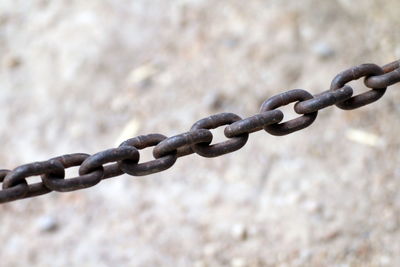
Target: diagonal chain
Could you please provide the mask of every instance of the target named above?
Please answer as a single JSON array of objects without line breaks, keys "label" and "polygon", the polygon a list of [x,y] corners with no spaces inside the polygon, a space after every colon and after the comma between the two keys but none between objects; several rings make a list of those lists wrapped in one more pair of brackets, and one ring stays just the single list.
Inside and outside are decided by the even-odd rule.
[{"label": "diagonal chain", "polygon": [[[204,157],[215,157],[236,151],[243,147],[249,138],[249,134],[263,129],[270,134],[279,136],[286,135],[310,126],[315,120],[320,110],[333,105],[345,110],[356,109],[375,102],[385,94],[387,87],[400,82],[400,59],[381,67],[375,64],[362,64],[348,69],[335,76],[331,83],[330,89],[314,96],[305,90],[299,89],[290,90],[271,97],[263,103],[259,113],[244,119],[233,113],[219,113],[200,120],[193,124],[190,131],[170,137],[159,134],[151,134],[138,136],[125,141],[118,147],[102,151],[92,155],[80,153],[64,155],[40,162],[36,162],[19,166],[12,170],[0,170],[0,203],[42,195],[53,191],[64,192],[73,191],[93,186],[105,179],[126,174],[134,176],[143,176],[163,171],[173,166],[178,158],[195,153]],[[282,123],[284,115],[278,108],[295,102],[294,110],[300,117]],[[364,77],[364,85],[371,89],[359,95],[353,96],[353,89],[347,83]],[[213,129],[225,125],[224,134],[228,140],[212,145],[213,135],[209,129]],[[140,150],[152,146],[154,159],[140,164]],[[79,167],[79,176],[66,179],[65,170],[71,167]],[[40,176],[41,181],[36,183],[28,183],[28,178],[33,176]]]}]

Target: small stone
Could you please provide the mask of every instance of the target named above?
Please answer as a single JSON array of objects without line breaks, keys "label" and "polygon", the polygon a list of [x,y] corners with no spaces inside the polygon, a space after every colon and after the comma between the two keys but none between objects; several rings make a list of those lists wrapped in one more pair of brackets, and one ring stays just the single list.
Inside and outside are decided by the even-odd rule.
[{"label": "small stone", "polygon": [[304,204],[304,208],[308,213],[312,214],[319,213],[317,212],[321,211],[321,206],[318,202],[314,201],[306,201]]},{"label": "small stone", "polygon": [[158,74],[160,70],[155,65],[148,63],[149,64],[144,64],[135,69],[130,72],[128,79],[128,83],[138,85],[144,87],[150,85],[154,76]]},{"label": "small stone", "polygon": [[326,43],[322,42],[321,42],[314,44],[314,46],[312,48],[313,52],[319,57],[322,59],[326,59],[331,57],[335,55],[335,52],[331,46]]},{"label": "small stone", "polygon": [[248,237],[248,232],[246,228],[243,224],[235,224],[232,228],[232,237],[237,240],[243,241],[247,239]]},{"label": "small stone", "polygon": [[234,258],[233,260],[232,258],[231,265],[233,267],[244,267],[246,266],[246,262],[245,259],[241,258]]},{"label": "small stone", "polygon": [[40,217],[37,222],[37,226],[40,232],[55,232],[59,227],[59,225],[57,221],[54,217],[50,216],[42,216],[44,217]]},{"label": "small stone", "polygon": [[385,141],[379,136],[375,134],[367,132],[362,130],[356,129],[348,129],[346,132],[346,136],[349,140],[365,145],[373,147],[384,147],[385,145]]},{"label": "small stone", "polygon": [[21,63],[21,59],[19,57],[10,55],[10,56],[5,57],[4,62],[4,64],[7,68],[12,69],[17,68]]},{"label": "small stone", "polygon": [[322,241],[329,242],[327,241],[332,241],[339,237],[341,235],[341,231],[337,229],[332,229],[334,230],[328,231],[326,233],[322,235],[321,240]]}]

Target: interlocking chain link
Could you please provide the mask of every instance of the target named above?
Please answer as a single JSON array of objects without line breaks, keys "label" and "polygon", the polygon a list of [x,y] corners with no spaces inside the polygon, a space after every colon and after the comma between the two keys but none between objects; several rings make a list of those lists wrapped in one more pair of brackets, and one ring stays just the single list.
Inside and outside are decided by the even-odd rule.
[{"label": "interlocking chain link", "polygon": [[[190,131],[170,137],[159,134],[151,134],[135,137],[125,141],[118,147],[102,151],[92,155],[81,153],[70,154],[57,157],[44,161],[22,165],[12,170],[0,170],[0,203],[42,195],[53,191],[64,192],[73,191],[93,186],[105,179],[126,174],[134,176],[143,176],[163,171],[174,165],[178,158],[195,153],[204,157],[214,157],[233,152],[243,147],[247,142],[249,134],[263,129],[270,134],[280,136],[289,134],[305,128],[312,124],[318,115],[318,111],[333,105],[345,110],[356,109],[374,102],[383,96],[388,87],[400,81],[400,59],[381,67],[374,64],[364,64],[353,67],[341,72],[333,79],[329,90],[314,96],[302,89],[294,89],[271,97],[262,104],[259,114],[243,119],[234,113],[224,113],[216,114],[200,120],[193,124]],[[353,97],[353,89],[347,83],[364,77],[364,83],[370,90]],[[294,110],[300,117],[282,123],[285,114],[278,108],[295,102]],[[227,140],[216,144],[211,144],[213,137],[211,130],[225,125],[224,134]],[[140,163],[140,150],[149,147],[153,147],[154,160]],[[72,167],[79,167],[79,176],[72,178],[65,179],[65,170]],[[27,178],[40,175],[41,182],[29,183]]]}]

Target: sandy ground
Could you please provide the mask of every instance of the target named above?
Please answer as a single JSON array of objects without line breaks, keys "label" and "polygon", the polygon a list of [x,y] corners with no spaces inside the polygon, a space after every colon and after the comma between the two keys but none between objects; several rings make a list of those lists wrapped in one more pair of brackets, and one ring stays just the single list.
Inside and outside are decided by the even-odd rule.
[{"label": "sandy ground", "polygon": [[[140,134],[157,133],[172,135],[187,131],[195,121],[218,112],[234,112],[244,117],[255,114],[263,101],[274,94],[295,88],[303,88],[315,93],[328,89],[331,79],[340,71],[351,66],[368,62],[384,64],[400,58],[399,4],[396,0],[380,1],[290,1],[262,0],[242,1],[181,0],[35,1],[1,0],[0,5],[0,108],[1,167],[7,168],[72,152],[92,153],[118,145],[123,140]],[[262,132],[251,135],[248,144],[240,151],[215,159],[207,159],[194,155],[180,159],[171,170],[140,178],[125,176],[105,181],[92,188],[72,193],[53,193],[37,198],[0,205],[1,266],[234,266],[400,266],[400,193],[399,86],[393,86],[379,102],[349,113],[332,107],[320,112],[316,122],[306,130],[284,137],[274,137]],[[354,82],[355,87],[363,90],[362,83]]]}]

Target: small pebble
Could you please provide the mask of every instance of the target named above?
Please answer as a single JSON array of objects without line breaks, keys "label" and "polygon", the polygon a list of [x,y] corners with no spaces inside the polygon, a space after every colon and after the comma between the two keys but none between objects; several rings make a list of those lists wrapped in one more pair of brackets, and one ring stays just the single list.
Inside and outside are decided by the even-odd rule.
[{"label": "small pebble", "polygon": [[16,68],[21,65],[21,60],[20,58],[15,56],[9,55],[10,56],[6,56],[4,60],[4,64],[7,68],[12,69]]},{"label": "small pebble", "polygon": [[383,147],[385,146],[385,142],[381,137],[376,134],[356,129],[348,129],[346,132],[346,136],[349,140],[365,145],[373,147]]},{"label": "small pebble", "polygon": [[337,238],[341,235],[341,231],[337,229],[333,229],[333,230],[328,231],[321,237],[321,241],[326,241],[326,242],[335,240]]},{"label": "small pebble", "polygon": [[246,228],[243,224],[235,224],[232,228],[232,237],[237,240],[243,241],[247,239],[248,235],[248,232]]},{"label": "small pebble", "polygon": [[331,57],[335,55],[335,52],[331,46],[326,43],[322,42],[321,42],[314,44],[314,46],[312,48],[313,52],[319,57],[322,59],[326,59]]},{"label": "small pebble", "polygon": [[321,206],[318,202],[314,201],[306,201],[303,206],[304,206],[304,208],[308,213],[312,214],[319,213],[317,212],[321,211]]},{"label": "small pebble", "polygon": [[59,227],[59,225],[57,221],[54,217],[50,216],[43,216],[39,218],[37,222],[37,226],[40,232],[52,232],[56,231]]},{"label": "small pebble", "polygon": [[145,86],[149,85],[152,81],[153,78],[158,74],[160,70],[154,65],[150,64],[145,64],[131,71],[128,78],[128,83],[131,84],[135,84],[141,86]]},{"label": "small pebble", "polygon": [[246,266],[246,262],[245,259],[241,258],[234,258],[233,260],[232,258],[231,265],[233,267],[244,267]]}]

